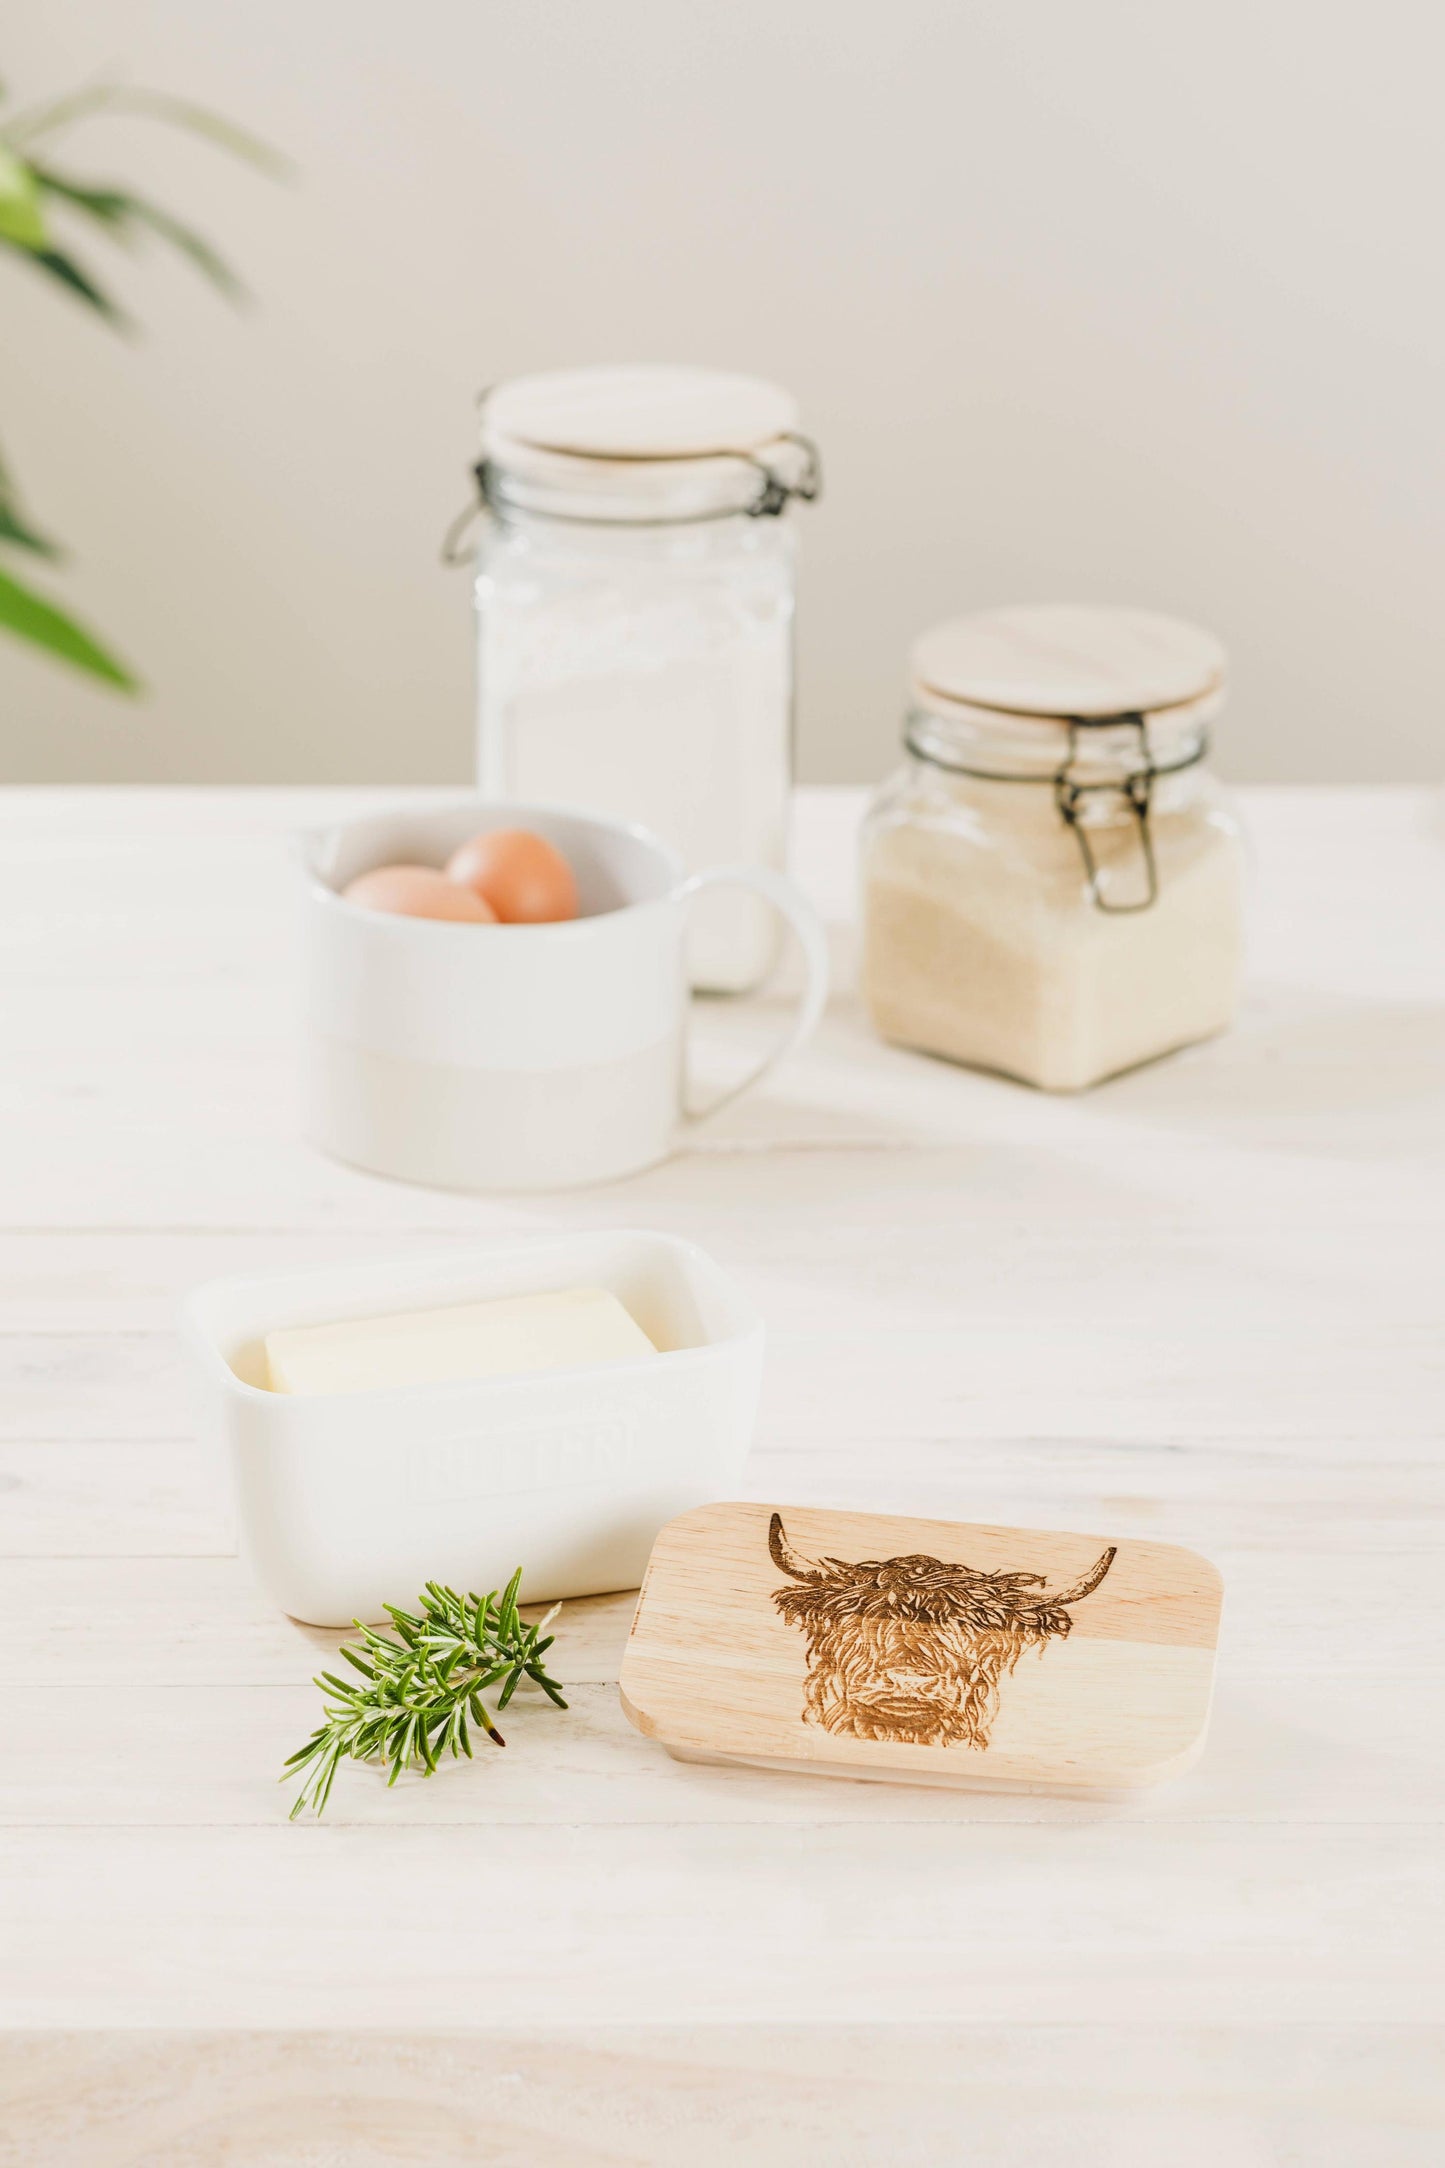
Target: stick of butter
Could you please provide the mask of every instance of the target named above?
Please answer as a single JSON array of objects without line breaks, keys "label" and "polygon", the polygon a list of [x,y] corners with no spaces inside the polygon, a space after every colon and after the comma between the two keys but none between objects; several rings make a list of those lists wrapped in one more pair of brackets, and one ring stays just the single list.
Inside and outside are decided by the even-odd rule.
[{"label": "stick of butter", "polygon": [[658,1352],[616,1296],[603,1289],[580,1288],[271,1332],[265,1340],[271,1390],[295,1394],[341,1394],[619,1362]]}]

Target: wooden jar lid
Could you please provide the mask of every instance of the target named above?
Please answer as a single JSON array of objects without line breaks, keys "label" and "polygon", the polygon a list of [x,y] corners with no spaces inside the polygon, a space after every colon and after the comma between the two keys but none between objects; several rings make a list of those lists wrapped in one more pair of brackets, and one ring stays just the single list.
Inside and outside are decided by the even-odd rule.
[{"label": "wooden jar lid", "polygon": [[728,1502],[688,1512],[662,1529],[649,1562],[621,1673],[622,1705],[633,1723],[679,1758],[738,1761],[829,1775],[1007,1789],[1119,1792],[1183,1772],[1203,1748],[1211,1697],[1223,1585],[1211,1564],[1184,1548],[1105,1537]]},{"label": "wooden jar lid", "polygon": [[484,440],[488,451],[504,459],[510,446],[579,457],[620,460],[688,459],[752,453],[795,429],[798,409],[788,393],[764,380],[723,372],[668,366],[596,367],[535,375],[506,382],[489,394],[484,407]]},{"label": "wooden jar lid", "polygon": [[960,618],[934,628],[915,643],[911,660],[915,691],[925,701],[1050,720],[1171,711],[1201,722],[1220,703],[1227,664],[1223,648],[1212,635],[1192,625],[1156,613],[1076,605],[1046,605],[995,610]]}]

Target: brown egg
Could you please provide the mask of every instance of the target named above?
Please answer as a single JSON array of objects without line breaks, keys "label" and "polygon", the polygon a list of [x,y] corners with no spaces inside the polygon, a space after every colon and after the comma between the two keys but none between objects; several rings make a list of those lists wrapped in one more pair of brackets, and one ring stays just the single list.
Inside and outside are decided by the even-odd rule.
[{"label": "brown egg", "polygon": [[579,909],[575,878],[565,857],[544,838],[526,830],[498,830],[477,835],[459,847],[447,864],[447,876],[485,899],[503,923],[549,923],[577,918]]},{"label": "brown egg", "polygon": [[352,880],[342,892],[345,901],[373,910],[428,919],[496,923],[496,914],[482,896],[436,869],[420,865],[398,864],[379,867]]}]

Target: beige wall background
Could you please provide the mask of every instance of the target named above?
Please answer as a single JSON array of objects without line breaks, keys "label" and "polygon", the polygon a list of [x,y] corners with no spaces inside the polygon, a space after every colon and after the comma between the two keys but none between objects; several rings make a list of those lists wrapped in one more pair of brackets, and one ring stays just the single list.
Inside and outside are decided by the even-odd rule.
[{"label": "beige wall background", "polygon": [[936,617],[996,602],[1073,597],[1138,603],[1195,616],[1227,638],[1236,672],[1221,761],[1238,778],[1439,778],[1442,539],[1441,13],[1429,0],[873,0],[245,0],[70,0],[8,23],[2,73],[25,101],[107,72],[212,102],[289,152],[300,172],[284,189],[156,127],[97,121],[71,139],[72,165],[144,185],[199,224],[245,273],[257,303],[240,319],[164,258],[121,265],[113,281],[147,329],[127,347],[17,264],[1,263],[0,436],[39,517],[73,547],[62,589],[144,672],[148,697],[131,707],[0,641],[0,769],[8,780],[462,780],[472,760],[467,578],[438,567],[438,537],[464,498],[476,389],[511,372],[597,360],[691,359],[771,374],[795,388],[827,460],[828,492],[807,523],[801,630],[801,755],[810,779],[868,779],[891,763],[907,642]]}]

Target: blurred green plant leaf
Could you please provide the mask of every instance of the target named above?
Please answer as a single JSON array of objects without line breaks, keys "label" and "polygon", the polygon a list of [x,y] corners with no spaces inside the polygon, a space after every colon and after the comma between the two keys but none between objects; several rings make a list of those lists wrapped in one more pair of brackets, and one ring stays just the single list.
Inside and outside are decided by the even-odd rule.
[{"label": "blurred green plant leaf", "polygon": [[128,331],[131,325],[124,313],[67,252],[48,247],[43,249],[26,252],[28,259],[44,272],[53,277],[94,310],[117,331]]},{"label": "blurred green plant leaf", "polygon": [[0,498],[0,540],[50,559],[56,559],[60,553],[56,546],[27,523],[12,498]]},{"label": "blurred green plant leaf", "polygon": [[18,489],[4,459],[0,456],[0,542],[6,542],[50,559],[58,558],[61,553],[57,545],[32,526],[23,509]]},{"label": "blurred green plant leaf", "polygon": [[47,247],[47,236],[39,187],[32,168],[0,141],[0,238],[21,249],[39,251]]},{"label": "blurred green plant leaf", "polygon": [[114,241],[129,244],[139,228],[147,230],[168,242],[220,291],[235,302],[245,298],[245,288],[226,263],[202,236],[160,207],[127,191],[75,182],[40,164],[33,169],[43,198],[52,197],[99,224]]},{"label": "blurred green plant leaf", "polygon": [[84,626],[0,568],[0,626],[72,666],[98,678],[120,691],[133,692],[139,688],[135,676],[114,656],[104,648]]},{"label": "blurred green plant leaf", "polygon": [[[46,213],[57,203],[101,228],[111,240],[126,246],[147,231],[183,255],[196,270],[232,300],[244,299],[244,289],[227,264],[198,232],[156,205],[123,189],[73,179],[31,156],[31,148],[83,119],[105,115],[139,115],[185,129],[276,178],[289,177],[295,168],[260,139],[205,108],[167,94],[100,83],[36,109],[0,120],[0,248],[11,247],[120,332],[131,328],[125,314],[71,253],[53,241]],[[129,693],[139,689],[133,673],[86,628],[46,598],[0,569],[0,628],[116,689]],[[57,557],[57,547],[30,524],[8,471],[0,459],[0,542],[43,557]]]},{"label": "blurred green plant leaf", "polygon": [[20,150],[83,119],[103,114],[136,115],[158,119],[205,138],[274,178],[290,178],[296,173],[293,163],[255,135],[205,107],[169,94],[112,84],[97,84],[41,107],[12,117],[4,124],[3,135],[11,146]]}]

